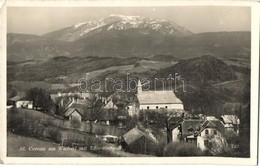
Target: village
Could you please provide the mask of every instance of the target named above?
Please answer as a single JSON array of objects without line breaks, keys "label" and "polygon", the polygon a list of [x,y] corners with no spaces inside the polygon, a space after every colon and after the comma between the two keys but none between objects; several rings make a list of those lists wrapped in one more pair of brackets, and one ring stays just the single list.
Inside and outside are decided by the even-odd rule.
[{"label": "village", "polygon": [[[165,90],[149,91],[143,90],[141,83],[139,79],[136,92],[131,98],[126,98],[119,100],[115,100],[116,93],[106,96],[97,93],[76,91],[72,92],[65,92],[59,91],[48,95],[48,99],[44,100],[43,105],[49,105],[49,111],[43,110],[42,106],[35,104],[42,100],[36,95],[14,96],[7,101],[9,111],[15,109],[17,112],[22,111],[35,110],[51,116],[53,120],[48,122],[45,127],[46,128],[57,126],[63,130],[65,129],[69,131],[78,132],[83,135],[88,134],[106,143],[102,145],[107,150],[113,147],[121,151],[137,154],[154,155],[160,156],[171,155],[171,148],[184,145],[188,145],[196,149],[196,152],[189,154],[195,156],[205,154],[217,156],[223,154],[223,150],[226,151],[236,147],[234,138],[238,136],[240,120],[236,115],[224,115],[218,117],[200,114],[193,114],[184,110],[183,102],[170,90]],[[72,139],[66,142],[66,139],[58,139],[62,146],[73,147],[77,149],[84,149],[85,145],[84,140]],[[90,145],[94,147],[102,148],[100,143]],[[58,120],[59,125],[53,124]],[[57,141],[57,134],[54,141]]]}]

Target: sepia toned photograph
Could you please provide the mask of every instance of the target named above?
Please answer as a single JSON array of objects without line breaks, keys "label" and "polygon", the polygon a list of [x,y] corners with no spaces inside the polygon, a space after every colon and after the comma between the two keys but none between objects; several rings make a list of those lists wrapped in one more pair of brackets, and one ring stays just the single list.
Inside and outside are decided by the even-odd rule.
[{"label": "sepia toned photograph", "polygon": [[[158,158],[191,157],[199,158],[203,157],[249,159],[256,156],[252,152],[252,118],[258,118],[257,110],[252,111],[252,82],[251,78],[252,74],[252,61],[259,60],[259,55],[252,55],[252,8],[248,6],[163,6],[150,5],[146,6],[85,6],[81,7],[43,6],[6,6],[6,102],[6,157],[71,157],[86,158],[119,157]],[[256,129],[254,137],[258,137]]]}]

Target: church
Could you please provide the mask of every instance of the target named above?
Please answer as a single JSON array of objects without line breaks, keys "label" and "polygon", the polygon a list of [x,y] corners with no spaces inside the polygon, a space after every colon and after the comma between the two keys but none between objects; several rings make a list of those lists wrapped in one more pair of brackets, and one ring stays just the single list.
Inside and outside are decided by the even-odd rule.
[{"label": "church", "polygon": [[178,98],[176,96],[173,91],[169,90],[151,91],[144,91],[142,90],[142,86],[140,80],[138,82],[137,89],[137,93],[135,96],[131,107],[128,107],[130,116],[131,115],[138,114],[140,110],[149,110],[164,109],[176,111],[183,111],[184,109],[182,101]]}]

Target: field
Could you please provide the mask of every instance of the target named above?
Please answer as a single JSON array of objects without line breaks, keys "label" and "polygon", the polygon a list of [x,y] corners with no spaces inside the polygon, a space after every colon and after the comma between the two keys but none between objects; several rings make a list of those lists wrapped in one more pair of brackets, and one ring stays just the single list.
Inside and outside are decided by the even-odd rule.
[{"label": "field", "polygon": [[[55,143],[45,141],[33,138],[22,136],[17,135],[10,132],[8,132],[7,135],[7,156],[10,157],[96,157],[99,155],[88,152],[85,152],[77,150],[59,150],[60,145]],[[50,151],[49,148],[54,148],[57,150]],[[26,151],[21,150],[21,147],[25,147]],[[36,150],[35,148],[40,148]],[[45,150],[42,149],[45,148]]]}]

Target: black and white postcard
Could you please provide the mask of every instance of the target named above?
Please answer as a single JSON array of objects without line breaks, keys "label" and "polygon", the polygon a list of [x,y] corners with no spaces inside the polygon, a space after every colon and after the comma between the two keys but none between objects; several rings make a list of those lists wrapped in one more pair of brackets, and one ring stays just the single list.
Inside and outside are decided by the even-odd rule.
[{"label": "black and white postcard", "polygon": [[200,1],[196,3],[189,1],[109,1],[10,1],[6,0],[1,9],[1,81],[0,89],[2,98],[1,105],[1,162],[9,164],[110,164],[202,164],[253,165],[257,163],[259,60],[259,12],[258,4],[254,2],[228,1],[224,2]]}]

